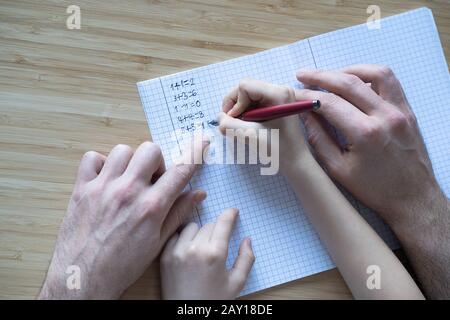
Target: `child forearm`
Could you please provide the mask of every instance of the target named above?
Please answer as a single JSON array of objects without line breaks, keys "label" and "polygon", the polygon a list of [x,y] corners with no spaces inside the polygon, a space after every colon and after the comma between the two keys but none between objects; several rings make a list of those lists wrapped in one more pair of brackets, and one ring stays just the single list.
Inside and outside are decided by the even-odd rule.
[{"label": "child forearm", "polygon": [[[411,277],[400,262],[383,241],[351,205],[315,160],[310,153],[306,153],[299,163],[293,163],[290,169],[285,172],[304,209],[336,265],[340,271],[355,298],[360,299],[423,299],[423,296]],[[368,274],[367,268],[374,265],[380,268],[381,289],[369,289],[367,285]]]}]

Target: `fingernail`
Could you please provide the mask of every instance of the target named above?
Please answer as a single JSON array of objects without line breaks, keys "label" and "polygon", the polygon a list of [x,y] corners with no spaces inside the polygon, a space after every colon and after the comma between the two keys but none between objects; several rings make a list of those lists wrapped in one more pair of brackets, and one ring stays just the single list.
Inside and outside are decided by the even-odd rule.
[{"label": "fingernail", "polygon": [[194,195],[193,198],[194,202],[199,203],[206,199],[207,195],[205,191],[201,190],[197,190]]},{"label": "fingernail", "polygon": [[251,249],[252,246],[252,241],[250,237],[247,237],[245,240],[247,244]]}]

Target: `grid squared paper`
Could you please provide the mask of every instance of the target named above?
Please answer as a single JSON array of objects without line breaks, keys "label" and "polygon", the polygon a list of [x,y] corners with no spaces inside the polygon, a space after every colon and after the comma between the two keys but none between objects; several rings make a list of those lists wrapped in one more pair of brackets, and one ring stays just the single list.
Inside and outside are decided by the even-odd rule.
[{"label": "grid squared paper", "polygon": [[[197,95],[193,99],[202,102],[198,108],[204,113],[204,120],[214,119],[220,109],[223,96],[243,78],[250,77],[274,83],[296,86],[295,72],[302,68],[336,68],[357,63],[379,63],[391,66],[401,80],[408,98],[418,118],[438,179],[448,196],[450,185],[450,168],[448,164],[450,146],[449,113],[444,110],[450,103],[450,79],[437,32],[431,13],[428,9],[423,8],[381,20],[381,30],[370,30],[364,25],[344,29],[255,54],[159,78],[138,83],[138,88],[153,140],[161,146],[165,158],[170,160],[172,150],[180,149],[180,136],[173,133],[181,127],[177,117],[184,113],[175,110],[180,101],[175,101],[171,84],[193,78]],[[204,165],[191,181],[190,187],[205,189],[209,194],[202,206],[197,208],[195,219],[201,225],[213,221],[224,208],[235,207],[240,209],[239,219],[230,244],[230,252],[227,265],[231,265],[236,257],[240,241],[246,236],[251,236],[254,251],[257,258],[246,285],[241,294],[246,294],[333,268],[333,263],[305,215],[293,192],[281,175],[271,176],[261,176],[258,165]],[[392,248],[396,246],[396,241],[386,225],[372,212],[343,191],[347,197]],[[430,112],[430,104],[435,101],[439,96],[440,105],[433,104]]]}]

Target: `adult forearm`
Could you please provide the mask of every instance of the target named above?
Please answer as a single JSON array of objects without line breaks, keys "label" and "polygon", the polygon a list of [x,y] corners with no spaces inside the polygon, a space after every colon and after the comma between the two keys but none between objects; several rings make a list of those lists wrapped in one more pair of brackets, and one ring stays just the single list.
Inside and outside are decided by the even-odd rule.
[{"label": "adult forearm", "polygon": [[419,281],[423,290],[428,298],[439,299],[450,299],[450,202],[440,190],[431,193],[427,200],[413,206],[404,205],[407,211],[400,212],[399,216],[404,218],[393,221],[388,221],[391,227],[400,241]]}]

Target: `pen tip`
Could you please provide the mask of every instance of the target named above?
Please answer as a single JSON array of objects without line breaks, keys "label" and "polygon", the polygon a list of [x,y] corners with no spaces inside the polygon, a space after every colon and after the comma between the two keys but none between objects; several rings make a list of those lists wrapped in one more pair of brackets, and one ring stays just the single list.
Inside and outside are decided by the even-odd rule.
[{"label": "pen tip", "polygon": [[207,122],[209,124],[207,125],[214,126],[218,126],[219,124],[220,123],[216,120],[211,120]]}]

